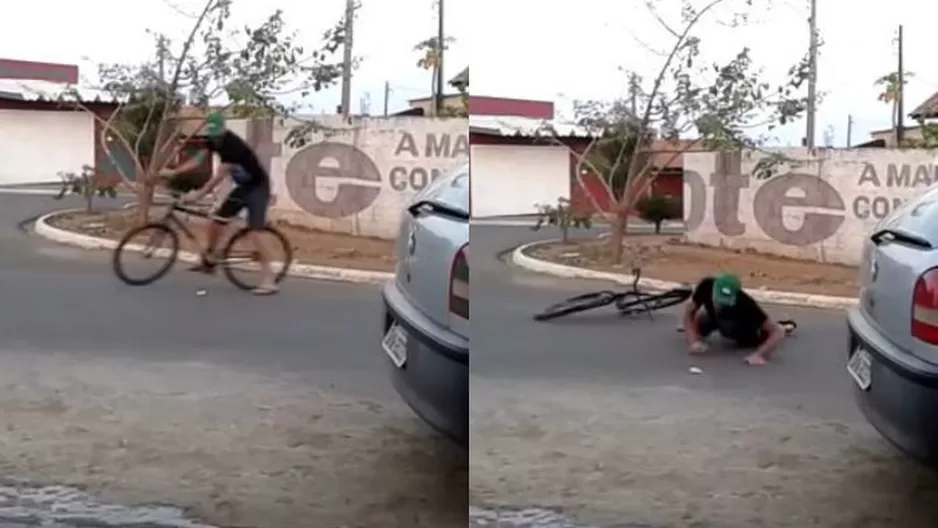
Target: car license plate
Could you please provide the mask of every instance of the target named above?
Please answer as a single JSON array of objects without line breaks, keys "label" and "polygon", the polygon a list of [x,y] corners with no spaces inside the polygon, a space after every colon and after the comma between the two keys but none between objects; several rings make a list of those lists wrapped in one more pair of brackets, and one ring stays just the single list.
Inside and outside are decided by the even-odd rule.
[{"label": "car license plate", "polygon": [[382,341],[382,346],[385,352],[390,358],[396,367],[402,368],[406,362],[407,358],[407,352],[408,336],[405,330],[399,324],[395,323],[389,328]]},{"label": "car license plate", "polygon": [[863,348],[858,346],[849,360],[847,364],[847,369],[861,390],[868,390],[871,385],[871,358],[870,353]]}]

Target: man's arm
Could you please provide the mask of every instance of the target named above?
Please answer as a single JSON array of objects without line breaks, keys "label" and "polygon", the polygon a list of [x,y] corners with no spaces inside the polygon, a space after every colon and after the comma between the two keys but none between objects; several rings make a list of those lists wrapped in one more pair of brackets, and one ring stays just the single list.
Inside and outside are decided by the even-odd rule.
[{"label": "man's arm", "polygon": [[785,331],[781,326],[770,319],[766,317],[761,326],[761,331],[765,333],[767,337],[754,353],[765,359],[769,359],[779,345],[785,339]]},{"label": "man's arm", "polygon": [[206,151],[200,151],[176,168],[160,170],[160,176],[167,178],[172,178],[184,173],[191,171],[199,167],[204,161],[206,157]]},{"label": "man's arm", "polygon": [[194,199],[196,201],[203,198],[220,185],[223,180],[229,175],[230,168],[230,164],[224,163],[219,163],[218,167],[210,180],[196,192]]},{"label": "man's arm", "polygon": [[699,307],[693,297],[686,302],[682,322],[688,347],[702,340],[698,330],[695,318]]}]

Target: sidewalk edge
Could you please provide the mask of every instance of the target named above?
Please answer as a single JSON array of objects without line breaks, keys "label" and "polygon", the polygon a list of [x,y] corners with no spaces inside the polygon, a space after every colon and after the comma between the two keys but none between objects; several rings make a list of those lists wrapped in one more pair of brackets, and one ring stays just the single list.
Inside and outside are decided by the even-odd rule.
[{"label": "sidewalk edge", "polygon": [[[540,245],[558,242],[560,240],[548,240],[523,244],[512,251],[512,264],[530,271],[566,278],[605,280],[627,285],[631,285],[635,277],[630,275],[598,271],[555,263],[528,256],[525,252]],[[757,301],[774,304],[829,309],[849,309],[857,306],[858,299],[854,298],[771,290],[755,289],[746,291]],[[639,283],[641,287],[655,291],[663,291],[679,286],[679,283],[648,278],[642,278]]]},{"label": "sidewalk edge", "polygon": [[[291,267],[289,274],[291,276],[312,279],[356,283],[382,283],[394,278],[394,273],[356,269],[349,269],[314,265],[298,263],[294,263]],[[69,231],[52,226],[48,221],[55,216],[82,211],[75,209],[57,211],[43,215],[36,220],[34,227],[36,234],[52,241],[91,250],[112,250],[118,245],[116,241]],[[181,251],[178,258],[181,262],[193,263],[198,260],[197,255],[187,252]]]}]

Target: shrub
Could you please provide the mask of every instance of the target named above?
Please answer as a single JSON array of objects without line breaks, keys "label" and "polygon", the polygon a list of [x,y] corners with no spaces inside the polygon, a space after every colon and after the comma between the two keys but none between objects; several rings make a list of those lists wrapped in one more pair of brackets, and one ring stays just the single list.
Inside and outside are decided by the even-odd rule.
[{"label": "shrub", "polygon": [[105,180],[96,176],[94,167],[86,164],[82,166],[81,173],[59,171],[58,175],[62,181],[59,193],[55,198],[61,199],[70,194],[84,196],[86,203],[86,213],[91,213],[93,209],[93,202],[95,197],[104,197],[117,198],[117,182]]},{"label": "shrub", "polygon": [[641,219],[654,224],[655,228],[655,234],[660,233],[662,223],[666,220],[682,218],[683,214],[678,201],[670,197],[653,195],[644,197],[636,203],[636,209]]},{"label": "shrub", "polygon": [[563,243],[568,243],[569,228],[575,228],[590,229],[592,226],[592,213],[588,211],[577,211],[572,207],[569,199],[560,196],[556,204],[536,204],[538,211],[538,215],[536,223],[533,229],[538,230],[545,226],[557,226],[561,231]]}]

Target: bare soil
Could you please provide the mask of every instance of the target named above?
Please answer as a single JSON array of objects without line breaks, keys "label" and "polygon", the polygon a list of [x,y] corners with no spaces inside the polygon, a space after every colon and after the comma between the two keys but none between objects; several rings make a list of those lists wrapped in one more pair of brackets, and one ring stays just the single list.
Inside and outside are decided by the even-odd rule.
[{"label": "bare soil", "polygon": [[[298,263],[343,268],[350,268],[374,271],[393,271],[396,262],[393,241],[320,231],[275,220],[274,224],[293,245],[294,258]],[[88,214],[84,213],[69,213],[52,217],[49,223],[58,228],[101,238],[119,239],[130,229],[137,225],[137,209],[122,209],[113,211]],[[180,238],[182,250],[198,252],[205,239],[206,220],[189,216],[186,220],[198,237],[198,245],[184,237]],[[155,215],[161,212],[157,209],[151,213]]]},{"label": "bare soil", "polygon": [[535,247],[530,252],[530,256],[562,264],[616,273],[630,274],[633,267],[641,267],[643,277],[679,282],[694,283],[703,276],[721,271],[729,271],[737,274],[747,289],[766,289],[850,297],[855,297],[859,287],[859,276],[857,267],[797,260],[748,251],[713,248],[684,242],[681,237],[664,235],[638,235],[625,237],[622,264],[614,264],[612,246],[608,239],[571,240],[568,244],[556,243]]}]

